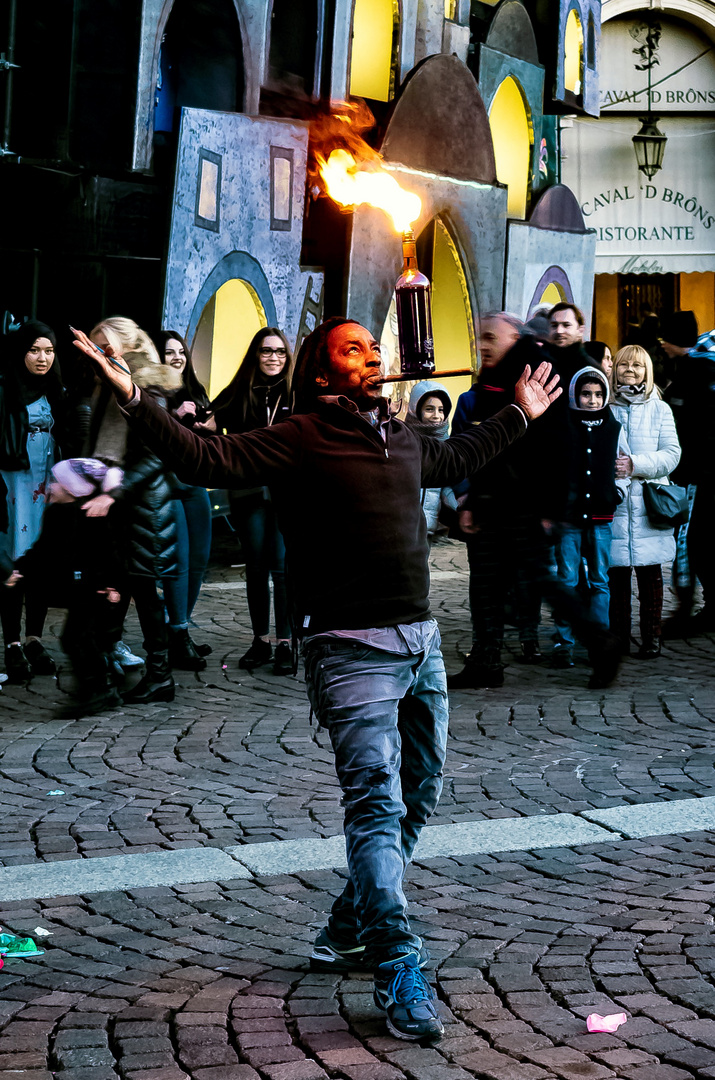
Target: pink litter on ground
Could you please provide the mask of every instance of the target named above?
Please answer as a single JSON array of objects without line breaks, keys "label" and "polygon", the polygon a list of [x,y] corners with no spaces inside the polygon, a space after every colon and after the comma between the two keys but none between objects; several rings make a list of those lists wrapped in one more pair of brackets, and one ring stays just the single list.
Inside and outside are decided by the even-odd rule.
[{"label": "pink litter on ground", "polygon": [[604,1016],[595,1013],[588,1016],[586,1022],[588,1031],[594,1033],[598,1032],[603,1033],[613,1033],[627,1021],[627,1015],[623,1012]]}]

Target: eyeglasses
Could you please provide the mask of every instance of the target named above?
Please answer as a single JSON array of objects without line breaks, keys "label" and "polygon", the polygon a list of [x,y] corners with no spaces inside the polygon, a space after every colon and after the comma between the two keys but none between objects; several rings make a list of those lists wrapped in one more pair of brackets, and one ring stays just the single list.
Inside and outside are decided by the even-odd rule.
[{"label": "eyeglasses", "polygon": [[260,359],[268,359],[275,355],[279,359],[285,359],[287,355],[287,350],[284,348],[261,348],[259,352]]}]

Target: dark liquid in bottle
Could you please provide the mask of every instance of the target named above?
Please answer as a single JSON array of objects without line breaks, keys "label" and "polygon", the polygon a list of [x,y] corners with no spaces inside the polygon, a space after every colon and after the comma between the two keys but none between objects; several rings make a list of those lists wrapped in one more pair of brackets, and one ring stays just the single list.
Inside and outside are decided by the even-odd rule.
[{"label": "dark liquid in bottle", "polygon": [[410,286],[397,284],[396,293],[396,303],[399,333],[401,369],[403,375],[420,377],[434,373],[435,367],[429,284],[418,283]]}]

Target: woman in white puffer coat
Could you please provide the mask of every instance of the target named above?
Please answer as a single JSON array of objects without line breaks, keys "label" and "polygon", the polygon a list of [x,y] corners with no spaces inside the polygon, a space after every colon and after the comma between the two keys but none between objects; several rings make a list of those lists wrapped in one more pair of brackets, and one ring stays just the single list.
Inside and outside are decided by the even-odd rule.
[{"label": "woman in white puffer coat", "polygon": [[662,564],[673,561],[675,550],[673,531],[654,528],[648,519],[643,493],[644,482],[652,481],[667,485],[669,475],[679,463],[681,453],[671,409],[662,399],[654,381],[652,361],[647,352],[639,346],[626,346],[615,355],[611,377],[613,396],[612,411],[621,424],[631,454],[617,458],[616,477],[630,479],[625,497],[617,509],[613,524],[610,577],[610,629],[621,638],[625,654],[629,651],[631,632],[631,570],[635,567],[640,609],[641,647],[636,655],[643,660],[660,656],[660,646],[663,594]]}]

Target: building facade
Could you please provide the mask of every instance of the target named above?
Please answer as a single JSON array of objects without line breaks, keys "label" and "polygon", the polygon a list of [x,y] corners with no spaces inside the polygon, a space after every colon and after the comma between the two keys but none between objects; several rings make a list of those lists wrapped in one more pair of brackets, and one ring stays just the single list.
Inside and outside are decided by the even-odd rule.
[{"label": "building facade", "polygon": [[[616,347],[635,337],[647,316],[667,317],[674,309],[694,310],[702,332],[715,325],[715,5],[701,0],[665,0],[654,9],[632,0],[606,0],[603,6],[600,77],[600,118],[573,117],[562,130],[563,176],[577,195],[585,221],[596,231],[595,336]],[[650,178],[638,170],[632,140],[645,113],[655,114],[659,129],[667,138],[661,168]]]},{"label": "building facade", "polygon": [[232,376],[253,333],[262,325],[279,325],[296,345],[324,314],[343,313],[367,323],[394,355],[393,287],[401,264],[401,239],[382,212],[363,208],[344,215],[316,189],[311,155],[323,118],[338,103],[361,97],[373,111],[376,126],[365,135],[403,186],[420,194],[424,207],[416,227],[421,265],[433,281],[437,368],[475,367],[478,313],[505,307],[526,318],[540,305],[568,298],[591,313],[597,227],[560,179],[560,117],[595,118],[599,111],[598,66],[601,0],[208,0],[75,0],[74,4],[9,0],[12,11],[3,55],[14,66],[3,68],[6,118],[0,180],[9,214],[2,233],[4,320],[39,315],[51,323],[91,325],[104,315],[127,314],[152,330],[161,325],[183,333],[193,346],[197,367],[213,396]]}]

